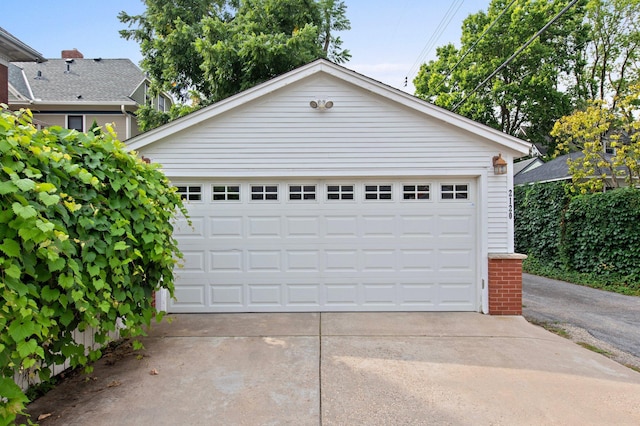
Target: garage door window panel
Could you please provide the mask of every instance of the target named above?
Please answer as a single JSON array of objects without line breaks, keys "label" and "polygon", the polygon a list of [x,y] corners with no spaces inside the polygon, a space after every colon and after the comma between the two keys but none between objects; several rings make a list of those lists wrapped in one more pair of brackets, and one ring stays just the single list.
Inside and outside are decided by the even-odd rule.
[{"label": "garage door window panel", "polygon": [[335,185],[327,185],[326,189],[327,191],[327,201],[342,200],[354,200],[354,185]]},{"label": "garage door window panel", "polygon": [[250,196],[252,201],[278,201],[278,185],[251,185],[250,192]]},{"label": "garage door window panel", "polygon": [[316,185],[289,185],[289,200],[295,201],[296,200],[302,200],[309,201],[316,200]]},{"label": "garage door window panel", "polygon": [[366,184],[365,187],[365,200],[392,200],[392,185],[370,185]]},{"label": "garage door window panel", "polygon": [[182,200],[191,201],[202,201],[202,185],[182,185],[177,187],[177,191],[180,196]]},{"label": "garage door window panel", "polygon": [[441,184],[441,200],[469,200],[469,190],[467,184]]},{"label": "garage door window panel", "polygon": [[212,199],[214,202],[219,201],[240,201],[240,185],[212,185]]},{"label": "garage door window panel", "polygon": [[403,200],[421,200],[423,201],[430,200],[430,184],[403,184]]}]

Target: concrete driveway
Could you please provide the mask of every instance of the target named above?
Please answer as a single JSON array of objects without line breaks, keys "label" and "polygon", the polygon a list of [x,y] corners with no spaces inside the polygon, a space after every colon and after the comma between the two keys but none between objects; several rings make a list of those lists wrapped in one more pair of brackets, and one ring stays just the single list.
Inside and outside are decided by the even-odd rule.
[{"label": "concrete driveway", "polygon": [[173,322],[157,325],[143,341],[146,349],[139,354],[120,350],[100,361],[90,377],[73,377],[28,407],[34,420],[44,414],[41,425],[315,425],[495,425],[640,424],[640,374],[529,323],[523,317],[494,317],[471,313],[312,313],[308,314],[244,314],[172,315]]}]

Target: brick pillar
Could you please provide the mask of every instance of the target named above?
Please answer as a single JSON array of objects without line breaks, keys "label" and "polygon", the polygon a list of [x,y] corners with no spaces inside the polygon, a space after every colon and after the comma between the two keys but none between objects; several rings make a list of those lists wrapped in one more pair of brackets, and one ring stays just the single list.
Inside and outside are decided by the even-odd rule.
[{"label": "brick pillar", "polygon": [[8,104],[8,67],[0,63],[0,104]]},{"label": "brick pillar", "polygon": [[489,280],[488,284],[489,312],[490,315],[522,315],[522,261],[527,256],[519,254],[489,254],[488,259],[488,276]]}]

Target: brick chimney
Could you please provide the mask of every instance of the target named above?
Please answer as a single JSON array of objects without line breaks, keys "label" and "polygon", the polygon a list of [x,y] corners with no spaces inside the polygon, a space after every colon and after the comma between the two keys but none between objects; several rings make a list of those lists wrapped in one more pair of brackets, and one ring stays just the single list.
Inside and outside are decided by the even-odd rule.
[{"label": "brick chimney", "polygon": [[84,58],[83,54],[75,48],[72,50],[62,50],[61,54],[61,58],[64,59],[80,59]]}]

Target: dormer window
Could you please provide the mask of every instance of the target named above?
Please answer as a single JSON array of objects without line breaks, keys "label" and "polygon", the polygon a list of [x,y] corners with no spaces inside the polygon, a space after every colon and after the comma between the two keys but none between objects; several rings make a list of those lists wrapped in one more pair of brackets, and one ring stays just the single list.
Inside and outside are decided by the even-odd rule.
[{"label": "dormer window", "polygon": [[165,110],[165,98],[161,95],[159,95],[158,98],[158,110],[162,112],[166,111]]}]

